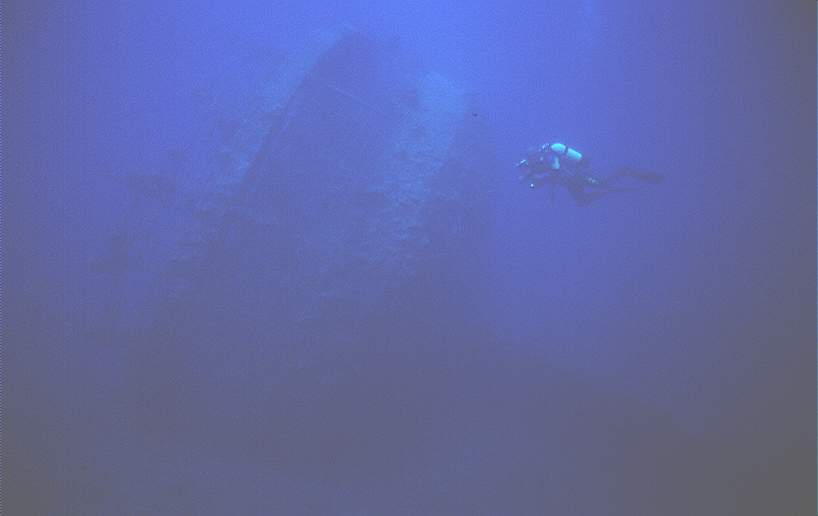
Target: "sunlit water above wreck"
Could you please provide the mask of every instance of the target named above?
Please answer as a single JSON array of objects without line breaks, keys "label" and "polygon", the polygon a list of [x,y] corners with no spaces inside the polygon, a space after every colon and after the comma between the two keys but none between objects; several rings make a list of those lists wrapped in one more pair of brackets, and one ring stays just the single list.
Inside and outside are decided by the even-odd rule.
[{"label": "sunlit water above wreck", "polygon": [[[562,2],[357,4],[334,7],[259,2],[52,7],[34,2],[9,7],[6,187],[8,191],[7,505],[14,514],[578,514],[793,514],[814,503],[814,384],[809,381],[816,358],[803,350],[815,342],[814,255],[814,221],[814,110],[801,108],[806,82],[795,81],[804,47],[814,51],[811,8],[718,7],[708,3]],[[579,206],[565,189],[529,189],[514,165],[546,140],[578,148],[601,178],[628,167],[663,178]]]}]

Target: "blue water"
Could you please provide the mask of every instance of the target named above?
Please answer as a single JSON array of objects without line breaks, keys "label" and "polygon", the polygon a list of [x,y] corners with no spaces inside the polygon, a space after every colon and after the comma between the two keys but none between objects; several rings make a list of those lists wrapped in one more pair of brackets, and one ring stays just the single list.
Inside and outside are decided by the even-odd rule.
[{"label": "blue water", "polygon": [[[216,3],[8,2],[4,14],[5,371],[4,492],[8,514],[102,514],[575,515],[803,514],[815,507],[815,48],[815,4],[557,0],[548,2]],[[531,146],[558,139],[580,149],[601,177],[628,166],[662,175],[663,180],[578,207],[566,190],[528,189],[513,168]],[[282,86],[329,33],[353,42],[303,70],[317,70],[295,95]],[[237,141],[267,141],[254,158],[250,179],[231,189]],[[254,126],[252,106],[278,95],[287,106]]]}]

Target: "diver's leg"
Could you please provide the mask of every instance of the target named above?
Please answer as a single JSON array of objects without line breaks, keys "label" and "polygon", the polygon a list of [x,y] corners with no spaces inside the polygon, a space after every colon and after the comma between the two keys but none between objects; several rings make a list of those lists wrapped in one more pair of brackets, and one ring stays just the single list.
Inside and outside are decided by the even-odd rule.
[{"label": "diver's leg", "polygon": [[607,179],[601,179],[593,174],[593,170],[589,167],[587,159],[584,159],[576,164],[570,169],[566,167],[566,171],[569,173],[571,180],[585,187],[596,189],[608,189]]}]

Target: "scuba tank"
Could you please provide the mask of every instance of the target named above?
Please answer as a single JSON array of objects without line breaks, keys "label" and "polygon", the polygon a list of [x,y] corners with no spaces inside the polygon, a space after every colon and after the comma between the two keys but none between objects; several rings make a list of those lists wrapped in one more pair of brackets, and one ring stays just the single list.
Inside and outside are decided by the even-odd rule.
[{"label": "scuba tank", "polygon": [[546,153],[546,160],[550,168],[555,171],[561,168],[560,160],[564,159],[576,164],[582,160],[583,155],[578,151],[561,143],[555,143],[551,144],[545,144],[541,147],[541,151]]}]

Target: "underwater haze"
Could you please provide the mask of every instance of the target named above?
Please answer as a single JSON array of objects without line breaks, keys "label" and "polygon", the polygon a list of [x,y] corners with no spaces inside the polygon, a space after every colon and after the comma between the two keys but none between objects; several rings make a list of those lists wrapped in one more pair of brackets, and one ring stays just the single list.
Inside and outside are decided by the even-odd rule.
[{"label": "underwater haze", "polygon": [[[3,486],[7,514],[533,515],[796,515],[815,511],[816,410],[816,10],[814,2],[751,2],[583,0],[447,2],[52,2],[34,0],[4,2],[3,137],[5,292]],[[516,165],[544,143],[563,143],[581,152],[593,187],[565,181],[533,189]]]}]

